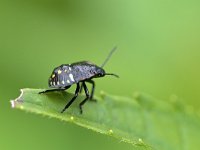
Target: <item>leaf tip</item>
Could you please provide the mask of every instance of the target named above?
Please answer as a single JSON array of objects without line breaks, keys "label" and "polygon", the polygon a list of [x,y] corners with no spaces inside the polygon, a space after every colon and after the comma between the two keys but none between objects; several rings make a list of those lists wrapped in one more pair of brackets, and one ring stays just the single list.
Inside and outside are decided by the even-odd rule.
[{"label": "leaf tip", "polygon": [[15,108],[15,100],[11,100],[10,102],[11,104],[11,108]]},{"label": "leaf tip", "polygon": [[[19,103],[20,102],[16,100],[12,100],[10,101],[11,105],[11,108],[16,108]],[[21,105],[17,108],[22,109],[23,109],[25,108]]]},{"label": "leaf tip", "polygon": [[[23,102],[21,98],[23,94],[23,89],[20,90],[21,93],[19,97],[14,100],[12,100],[10,101],[11,105],[11,108],[15,108],[19,105],[18,104]],[[25,108],[21,105],[18,107],[21,109]]]}]

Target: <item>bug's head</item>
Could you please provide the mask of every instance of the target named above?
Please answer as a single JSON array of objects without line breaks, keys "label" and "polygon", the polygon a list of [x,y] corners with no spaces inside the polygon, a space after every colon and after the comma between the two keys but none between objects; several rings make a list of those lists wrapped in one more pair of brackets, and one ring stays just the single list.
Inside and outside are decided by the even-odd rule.
[{"label": "bug's head", "polygon": [[100,77],[104,77],[106,73],[105,73],[104,69],[103,69],[99,67],[100,68],[96,69],[96,73],[95,77],[97,78]]},{"label": "bug's head", "polygon": [[104,77],[105,75],[109,75],[114,76],[118,78],[119,76],[113,73],[106,73],[104,69],[100,68],[99,67],[96,71],[96,77],[95,75],[96,78],[100,77]]}]

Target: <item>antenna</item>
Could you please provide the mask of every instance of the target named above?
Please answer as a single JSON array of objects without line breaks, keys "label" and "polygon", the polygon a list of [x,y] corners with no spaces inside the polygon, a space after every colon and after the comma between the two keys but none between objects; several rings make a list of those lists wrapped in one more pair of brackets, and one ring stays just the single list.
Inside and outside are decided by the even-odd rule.
[{"label": "antenna", "polygon": [[112,73],[107,73],[104,75],[109,75],[114,76],[118,78],[120,77],[116,74]]},{"label": "antenna", "polygon": [[109,54],[101,66],[101,68],[103,68],[110,58],[114,52],[117,48],[117,46],[115,46],[110,52]]}]

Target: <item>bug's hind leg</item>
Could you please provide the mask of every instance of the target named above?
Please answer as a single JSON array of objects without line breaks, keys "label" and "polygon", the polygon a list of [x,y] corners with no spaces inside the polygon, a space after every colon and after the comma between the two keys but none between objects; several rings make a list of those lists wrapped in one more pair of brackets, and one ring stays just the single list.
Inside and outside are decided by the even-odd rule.
[{"label": "bug's hind leg", "polygon": [[82,83],[86,96],[86,97],[79,105],[81,115],[83,111],[82,108],[82,107],[89,98],[90,97],[88,89],[85,83],[85,82]]},{"label": "bug's hind leg", "polygon": [[69,88],[71,86],[67,87],[66,87],[62,89],[52,89],[39,92],[38,94],[42,94],[47,93],[58,91],[63,91]]},{"label": "bug's hind leg", "polygon": [[76,88],[74,97],[71,99],[63,109],[61,112],[62,113],[72,104],[77,97],[80,89],[80,87],[79,83],[77,83],[77,87]]}]

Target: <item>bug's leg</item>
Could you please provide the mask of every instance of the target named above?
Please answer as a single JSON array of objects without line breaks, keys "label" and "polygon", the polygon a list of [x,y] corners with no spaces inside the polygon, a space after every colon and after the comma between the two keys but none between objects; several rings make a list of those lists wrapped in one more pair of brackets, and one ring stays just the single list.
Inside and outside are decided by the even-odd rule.
[{"label": "bug's leg", "polygon": [[95,82],[92,80],[87,80],[87,82],[92,84],[92,88],[90,98],[89,99],[93,101],[97,101],[94,99],[93,98],[93,97],[95,89]]},{"label": "bug's leg", "polygon": [[79,83],[77,83],[77,87],[76,88],[74,97],[70,100],[61,112],[62,113],[72,104],[77,97],[80,89],[80,87]]},{"label": "bug's leg", "polygon": [[79,105],[81,115],[83,111],[82,112],[82,107],[89,98],[90,97],[88,89],[85,83],[85,82],[82,83],[86,96],[86,97]]},{"label": "bug's leg", "polygon": [[52,92],[59,91],[63,91],[71,87],[72,86],[66,86],[66,87],[58,89],[51,89],[39,92],[38,94],[40,94]]},{"label": "bug's leg", "polygon": [[63,89],[53,89],[42,91],[37,94],[40,94],[47,93],[57,91],[62,91],[67,90],[65,88]]},{"label": "bug's leg", "polygon": [[82,93],[83,86],[82,82],[81,84],[79,93]]}]

